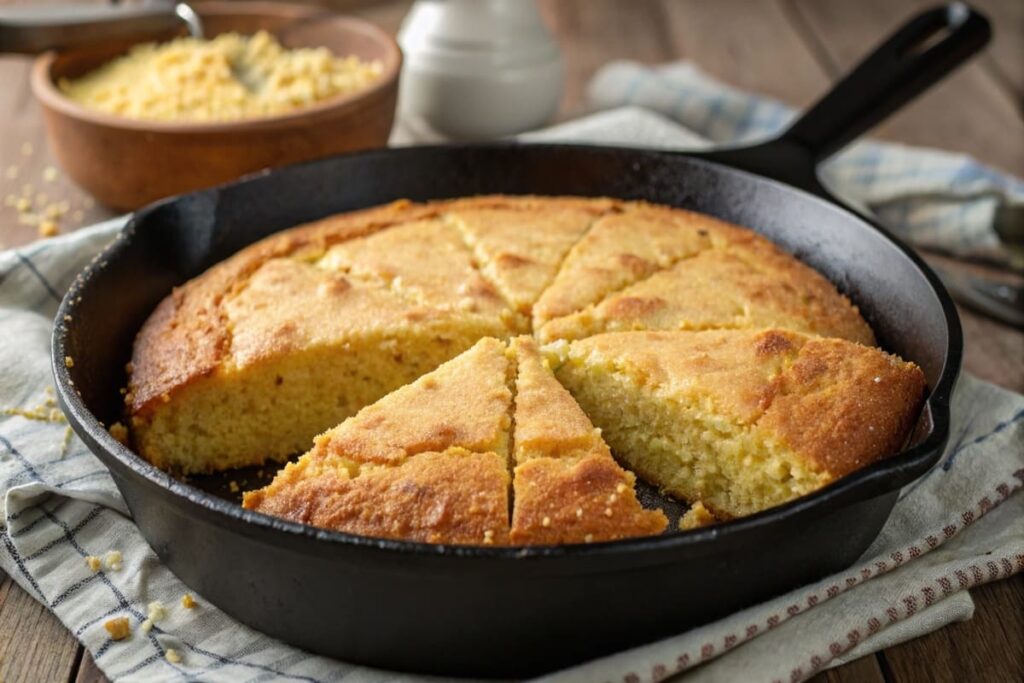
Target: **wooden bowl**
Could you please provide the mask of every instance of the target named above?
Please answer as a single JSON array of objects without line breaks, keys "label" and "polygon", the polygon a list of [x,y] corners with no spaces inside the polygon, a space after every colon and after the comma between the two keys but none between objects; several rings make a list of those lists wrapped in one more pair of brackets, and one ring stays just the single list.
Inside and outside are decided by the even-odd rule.
[{"label": "wooden bowl", "polygon": [[393,38],[367,22],[335,15],[315,7],[269,2],[221,2],[195,3],[208,37],[231,30],[248,34],[264,28],[275,35],[286,48],[324,46],[337,55],[355,55],[364,60],[380,60],[384,74],[366,89],[273,117],[214,123],[167,122],[132,119],[88,109],[66,97],[55,84],[62,77],[74,78],[127,51],[131,43],[106,44],[65,53],[48,53],[39,57],[31,75],[32,90],[42,106],[50,144],[57,159],[71,178],[103,203],[116,209],[134,209],[160,198],[222,183],[255,171],[386,144],[394,118],[401,53]]}]

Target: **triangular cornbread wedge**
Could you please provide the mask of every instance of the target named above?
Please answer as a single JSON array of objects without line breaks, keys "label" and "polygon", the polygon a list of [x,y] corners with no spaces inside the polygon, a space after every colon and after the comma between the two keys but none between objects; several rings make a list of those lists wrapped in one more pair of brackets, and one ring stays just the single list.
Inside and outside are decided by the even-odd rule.
[{"label": "triangular cornbread wedge", "polygon": [[819,273],[764,241],[753,240],[723,249],[706,250],[689,259],[685,259],[578,312],[553,320],[543,327],[539,336],[542,342],[564,339],[580,339],[608,331],[734,329],[762,329],[776,327],[874,345],[873,333],[854,305]]},{"label": "triangular cornbread wedge", "polygon": [[533,310],[533,328],[536,333],[550,320],[573,313],[600,301],[608,295],[706,249],[735,240],[753,239],[753,233],[742,230],[706,215],[643,204],[630,204],[618,213],[612,213],[597,220],[580,241],[575,244],[566,257],[552,283],[539,298]]},{"label": "triangular cornbread wedge", "polygon": [[530,207],[470,208],[452,210],[447,216],[473,250],[482,272],[502,293],[511,306],[524,315],[529,315],[532,305],[555,276],[566,254],[607,206],[595,202],[586,208],[582,205],[553,206],[545,204]]},{"label": "triangular cornbread wedge", "polygon": [[719,517],[741,516],[786,502],[900,450],[918,414],[926,387],[920,368],[877,349],[838,339],[819,338],[782,330],[723,330],[696,332],[632,332],[610,333],[548,347],[559,363],[555,373],[598,427],[618,458],[636,474],[682,500],[701,501]]},{"label": "triangular cornbread wedge", "polygon": [[508,439],[512,395],[509,386],[512,370],[505,343],[487,337],[461,355],[371,405],[333,429],[317,437],[313,448],[297,461],[286,466],[267,487],[245,494],[243,504],[246,508],[320,527],[366,535],[455,544],[508,544],[509,523]]},{"label": "triangular cornbread wedge", "polygon": [[668,523],[663,513],[642,509],[634,491],[635,477],[615,463],[607,445],[572,397],[557,381],[538,351],[535,340],[520,336],[510,343],[518,365],[514,417],[514,503],[510,538],[513,544],[549,544],[595,542],[662,533]]}]

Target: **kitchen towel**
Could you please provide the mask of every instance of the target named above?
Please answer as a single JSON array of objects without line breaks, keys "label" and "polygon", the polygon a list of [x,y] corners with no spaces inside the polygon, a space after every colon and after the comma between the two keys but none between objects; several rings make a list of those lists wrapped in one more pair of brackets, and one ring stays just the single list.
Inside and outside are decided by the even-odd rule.
[{"label": "kitchen towel", "polygon": [[[197,606],[186,610],[179,602],[188,589],[163,566],[135,528],[108,472],[71,432],[54,403],[48,344],[58,300],[76,274],[119,230],[124,220],[114,221],[0,254],[0,565],[28,593],[47,606],[92,653],[99,667],[114,681],[206,680],[412,681],[429,679],[356,666],[305,653],[240,625],[196,594]],[[1014,495],[1024,482],[1024,398],[965,375],[954,394],[952,439],[941,465],[906,491],[874,546],[850,569],[719,621],[667,639],[547,676],[552,681],[658,681],[681,671],[688,680],[800,681],[820,670],[970,617],[974,608],[967,588],[1014,574],[1024,568],[1024,496]],[[699,144],[700,140],[658,115],[630,108],[598,114],[530,137],[534,139],[625,142],[672,147]],[[128,617],[133,633],[128,640],[110,641],[103,622],[118,616]],[[123,555],[119,568],[93,572],[84,559],[117,550]],[[159,600],[169,613],[147,633],[141,629],[150,602]],[[170,648],[180,655],[180,662],[167,660]]]},{"label": "kitchen towel", "polygon": [[[970,257],[1020,269],[1024,267],[1024,181],[985,166],[967,156],[943,151],[867,140],[853,144],[822,166],[823,183],[851,205],[868,209],[882,223],[913,245],[960,257]],[[657,112],[713,143],[746,143],[774,136],[796,117],[795,110],[775,100],[735,89],[712,78],[688,61],[654,67],[620,60],[602,67],[587,86],[590,106],[601,109],[636,106]],[[1017,243],[1013,248],[1001,235]]]}]

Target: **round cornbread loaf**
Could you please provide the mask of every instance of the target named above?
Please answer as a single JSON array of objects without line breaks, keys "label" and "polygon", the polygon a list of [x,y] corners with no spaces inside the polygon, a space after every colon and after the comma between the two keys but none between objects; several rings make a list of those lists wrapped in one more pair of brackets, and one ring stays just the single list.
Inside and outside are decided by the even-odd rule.
[{"label": "round cornbread loaf", "polygon": [[[854,305],[822,276],[753,231],[685,210],[605,198],[488,196],[426,203],[401,202],[322,220],[279,233],[241,251],[178,288],[159,305],[136,336],[125,403],[132,446],[142,457],[171,472],[190,474],[281,461],[308,450],[315,436],[339,426],[362,410],[472,348],[482,339],[517,340],[511,347],[533,358],[538,344],[559,344],[640,331],[737,333],[773,330],[796,339],[835,340],[878,356],[873,333]],[[428,451],[440,471],[450,473],[453,461],[486,467],[496,492],[502,480],[493,473],[494,462],[507,461],[510,476],[534,477],[537,497],[560,491],[580,496],[593,480],[631,493],[604,496],[621,504],[632,495],[632,476],[607,457],[598,431],[593,444],[569,457],[534,457],[498,448],[491,459],[459,440],[436,435]],[[574,532],[544,527],[546,501],[539,498],[535,511],[492,531],[495,542],[571,542]],[[344,491],[348,501],[322,519],[345,519],[365,496],[396,485],[399,469],[374,471],[374,477],[338,485],[304,482],[305,491]],[[857,450],[858,467],[892,452],[909,427],[902,420],[877,440],[878,448]],[[917,413],[922,389],[909,380],[907,392],[891,394],[900,412]],[[421,525],[412,537],[445,543],[447,537]],[[423,482],[425,458],[401,462]],[[667,489],[656,473],[636,470],[637,475]],[[358,528],[369,534],[386,522],[375,518]],[[661,523],[632,510],[650,531]],[[815,364],[843,360],[823,353]],[[485,527],[467,522],[471,537]],[[385,432],[374,432],[371,439],[389,441]],[[502,507],[495,492],[491,512]],[[811,407],[794,400],[794,410]],[[273,513],[273,502],[258,506]],[[535,431],[529,438],[545,443]]]}]

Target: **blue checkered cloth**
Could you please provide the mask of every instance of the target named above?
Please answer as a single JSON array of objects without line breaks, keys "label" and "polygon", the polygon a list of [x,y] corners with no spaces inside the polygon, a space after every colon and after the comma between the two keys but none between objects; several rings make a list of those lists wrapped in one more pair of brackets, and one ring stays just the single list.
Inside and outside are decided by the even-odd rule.
[{"label": "blue checkered cloth", "polygon": [[[1024,268],[1024,254],[1003,244],[996,227],[1024,236],[1024,181],[987,167],[964,155],[891,143],[864,141],[853,145],[822,166],[822,180],[834,193],[856,206],[869,209],[886,227],[916,246],[962,257],[969,257]],[[599,70],[588,86],[588,98],[595,109],[635,106],[655,111],[714,143],[750,142],[765,139],[782,131],[796,116],[795,110],[777,101],[732,88],[706,75],[692,63],[682,62],[656,67],[629,62],[613,62]]]},{"label": "blue checkered cloth", "polygon": [[[114,681],[420,681],[422,677],[378,671],[312,655],[248,629],[223,613],[199,594],[195,609],[183,609],[180,600],[189,589],[162,564],[139,533],[108,471],[71,432],[54,403],[49,359],[52,322],[59,300],[74,277],[122,227],[122,219],[0,254],[0,567],[34,598],[46,606],[89,649],[99,667]],[[686,633],[551,675],[552,681],[653,681],[678,671],[695,680],[804,680],[819,671],[972,616],[971,586],[1009,576],[1024,568],[1024,496],[1017,494],[1024,480],[1024,397],[965,376],[954,396],[953,439],[942,464],[905,493],[878,539],[854,568]],[[696,138],[663,119],[644,111],[618,110],[564,125],[543,135],[543,139],[676,145],[700,143]],[[124,556],[121,567],[92,571],[84,559],[117,550]],[[129,640],[111,641],[103,622],[125,616],[133,629]],[[141,628],[151,601],[162,601],[169,613],[146,634]],[[166,659],[170,648],[180,654],[180,662]]]}]

